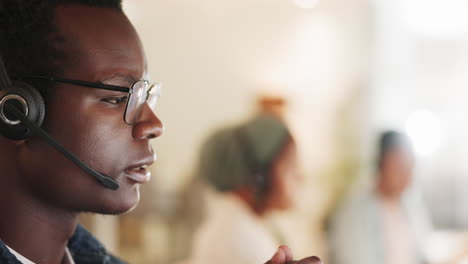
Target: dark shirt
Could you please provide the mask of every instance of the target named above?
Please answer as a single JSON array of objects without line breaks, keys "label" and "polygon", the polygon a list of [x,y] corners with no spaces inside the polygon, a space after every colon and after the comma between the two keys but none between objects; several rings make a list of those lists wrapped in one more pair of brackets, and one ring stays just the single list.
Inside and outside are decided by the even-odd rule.
[{"label": "dark shirt", "polygon": [[[74,234],[68,243],[68,248],[76,264],[123,264],[127,263],[113,256],[107,252],[103,245],[86,230],[86,229],[79,225],[76,230]],[[22,264],[17,259],[8,249],[3,241],[0,240],[0,264]]]}]

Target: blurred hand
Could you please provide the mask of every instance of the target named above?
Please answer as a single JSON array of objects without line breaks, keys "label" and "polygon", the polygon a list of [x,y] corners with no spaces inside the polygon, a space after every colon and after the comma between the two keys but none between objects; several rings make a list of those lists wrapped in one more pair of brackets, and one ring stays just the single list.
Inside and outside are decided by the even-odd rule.
[{"label": "blurred hand", "polygon": [[299,260],[294,261],[293,259],[292,252],[287,246],[280,246],[274,256],[268,261],[264,264],[322,264],[322,261],[317,257],[313,256],[309,257]]}]

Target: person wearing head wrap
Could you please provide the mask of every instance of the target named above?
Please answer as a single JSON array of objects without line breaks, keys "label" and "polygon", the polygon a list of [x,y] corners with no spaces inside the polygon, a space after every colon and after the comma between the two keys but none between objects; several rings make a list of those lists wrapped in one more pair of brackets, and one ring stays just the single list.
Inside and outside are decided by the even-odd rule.
[{"label": "person wearing head wrap", "polygon": [[293,203],[293,195],[299,183],[299,178],[296,172],[296,146],[289,130],[283,122],[272,115],[261,114],[239,125],[221,129],[209,136],[202,146],[197,173],[197,177],[202,178],[218,192],[217,199],[209,209],[204,222],[196,234],[190,264],[222,263],[226,264],[233,263],[257,264],[275,252],[279,244],[265,226],[263,222],[266,213],[275,210],[284,210],[290,208]]}]

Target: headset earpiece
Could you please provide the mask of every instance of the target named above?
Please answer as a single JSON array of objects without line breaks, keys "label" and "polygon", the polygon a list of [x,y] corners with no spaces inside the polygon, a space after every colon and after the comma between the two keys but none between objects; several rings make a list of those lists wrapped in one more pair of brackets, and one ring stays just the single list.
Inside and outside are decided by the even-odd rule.
[{"label": "headset earpiece", "polygon": [[13,81],[11,88],[0,91],[0,134],[10,139],[17,140],[25,139],[31,136],[32,132],[27,126],[23,124],[12,115],[5,106],[8,105],[12,105],[24,113],[29,120],[38,126],[41,126],[45,115],[45,106],[44,101],[40,93],[30,85],[24,82],[18,81]]},{"label": "headset earpiece", "polygon": [[31,136],[33,132],[40,136],[50,145],[83,170],[97,179],[102,184],[106,187],[112,190],[117,190],[120,186],[114,179],[107,175],[98,172],[87,165],[72,153],[66,149],[46,132],[40,128],[44,119],[45,113],[45,104],[43,98],[39,92],[30,85],[24,82],[18,81],[11,81],[8,75],[2,59],[0,58],[0,134],[12,140],[19,140],[26,139]]}]

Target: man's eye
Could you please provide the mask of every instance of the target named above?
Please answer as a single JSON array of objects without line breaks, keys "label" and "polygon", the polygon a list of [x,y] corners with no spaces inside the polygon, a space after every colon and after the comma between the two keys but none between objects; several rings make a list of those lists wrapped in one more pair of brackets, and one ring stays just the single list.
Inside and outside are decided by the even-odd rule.
[{"label": "man's eye", "polygon": [[108,98],[102,99],[102,101],[112,104],[119,105],[117,104],[122,104],[127,102],[128,96],[121,96],[123,97],[118,97]]}]

